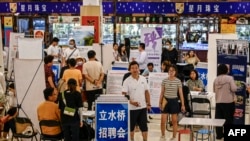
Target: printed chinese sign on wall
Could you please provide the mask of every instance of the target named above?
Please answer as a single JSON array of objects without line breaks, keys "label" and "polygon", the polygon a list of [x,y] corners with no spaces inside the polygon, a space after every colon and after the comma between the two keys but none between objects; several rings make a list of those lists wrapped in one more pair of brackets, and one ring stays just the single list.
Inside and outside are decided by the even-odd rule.
[{"label": "printed chinese sign on wall", "polygon": [[157,69],[158,72],[160,72],[160,68],[161,66],[160,61],[161,63],[162,44],[162,28],[160,27],[151,27],[147,28],[142,28],[141,33],[141,43],[145,43],[145,50],[147,53],[148,58],[148,62],[152,62],[154,64],[154,68]]},{"label": "printed chinese sign on wall", "polygon": [[99,26],[99,16],[82,16],[82,25],[85,26],[94,26],[94,43],[99,43],[99,34],[100,36],[99,32],[100,33],[99,29],[100,31]]}]

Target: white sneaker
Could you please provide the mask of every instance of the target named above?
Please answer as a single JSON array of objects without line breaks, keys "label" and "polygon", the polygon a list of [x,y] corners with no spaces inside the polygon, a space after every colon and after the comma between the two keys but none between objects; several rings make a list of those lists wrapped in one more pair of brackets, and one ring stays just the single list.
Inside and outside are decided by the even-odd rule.
[{"label": "white sneaker", "polygon": [[170,141],[177,141],[177,138],[171,138]]},{"label": "white sneaker", "polygon": [[160,141],[166,141],[166,140],[165,136],[161,136],[160,139]]}]

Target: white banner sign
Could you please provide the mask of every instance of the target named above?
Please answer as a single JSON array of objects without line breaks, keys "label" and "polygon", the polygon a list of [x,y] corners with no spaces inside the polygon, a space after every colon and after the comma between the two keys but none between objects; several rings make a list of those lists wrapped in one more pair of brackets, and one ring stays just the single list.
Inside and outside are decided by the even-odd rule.
[{"label": "white banner sign", "polygon": [[19,38],[18,41],[18,58],[21,59],[41,59],[42,61],[43,57],[43,50],[42,41],[43,39],[38,38],[32,39],[34,38]]},{"label": "white banner sign", "polygon": [[151,105],[153,107],[158,107],[159,105],[159,101],[161,90],[161,86],[163,79],[167,78],[168,77],[168,73],[149,73],[148,82],[150,91],[150,95]]},{"label": "white banner sign", "polygon": [[7,62],[8,70],[8,78],[10,77],[11,73],[13,70],[13,60],[17,57],[18,43],[18,38],[24,37],[24,33],[18,33],[10,32],[10,41],[8,53],[8,64]]},{"label": "white banner sign", "polygon": [[108,71],[107,80],[107,89],[106,87],[107,92],[105,93],[112,94],[122,94],[122,82],[124,74],[128,72],[129,71],[119,70],[110,70]]},{"label": "white banner sign", "polygon": [[162,44],[162,28],[160,27],[144,27],[146,28],[142,28],[141,33],[141,42],[144,43],[145,43],[145,51],[147,52],[148,58],[148,62],[152,62],[154,64],[154,68],[159,72],[161,71],[160,66],[161,68],[161,62]]}]

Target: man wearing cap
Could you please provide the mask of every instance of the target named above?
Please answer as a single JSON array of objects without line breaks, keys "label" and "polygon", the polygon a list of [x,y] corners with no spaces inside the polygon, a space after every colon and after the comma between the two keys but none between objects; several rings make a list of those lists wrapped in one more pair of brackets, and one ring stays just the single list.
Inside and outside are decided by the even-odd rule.
[{"label": "man wearing cap", "polygon": [[104,70],[102,64],[98,61],[96,61],[96,52],[93,50],[89,50],[87,54],[89,59],[90,60],[86,62],[83,67],[83,73],[85,77],[86,81],[86,90],[88,105],[88,110],[91,110],[92,106],[92,104],[95,100],[96,93],[97,94],[102,94],[102,84],[104,76]]}]

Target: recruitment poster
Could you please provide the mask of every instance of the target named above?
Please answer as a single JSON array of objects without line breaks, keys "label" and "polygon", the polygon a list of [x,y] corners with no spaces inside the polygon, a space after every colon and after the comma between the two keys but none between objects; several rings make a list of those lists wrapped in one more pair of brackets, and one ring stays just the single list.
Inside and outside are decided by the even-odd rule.
[{"label": "recruitment poster", "polygon": [[160,72],[161,62],[162,44],[162,28],[160,27],[148,27],[146,28],[142,28],[141,33],[141,43],[145,43],[145,50],[147,53],[148,58],[148,62],[152,62],[154,64],[154,68],[157,69],[158,72]]},{"label": "recruitment poster", "polygon": [[248,41],[242,40],[234,40],[218,39],[217,42],[217,64],[224,64],[228,65],[229,69],[229,75],[233,76],[238,89],[236,93],[237,97],[236,99],[237,99],[235,106],[234,121],[235,124],[244,124],[245,122],[245,107],[246,85],[247,63],[247,57],[249,45],[248,46]]},{"label": "recruitment poster", "polygon": [[106,88],[107,86],[106,91],[107,89],[106,93],[113,94],[122,94],[122,82],[124,74],[128,72],[127,70],[110,70],[108,71],[107,80],[107,84]]},{"label": "recruitment poster", "polygon": [[151,103],[152,108],[151,112],[154,113],[160,113],[159,105],[159,101],[161,90],[161,86],[163,79],[167,78],[168,77],[168,73],[149,73],[148,82],[149,86],[149,90]]}]

